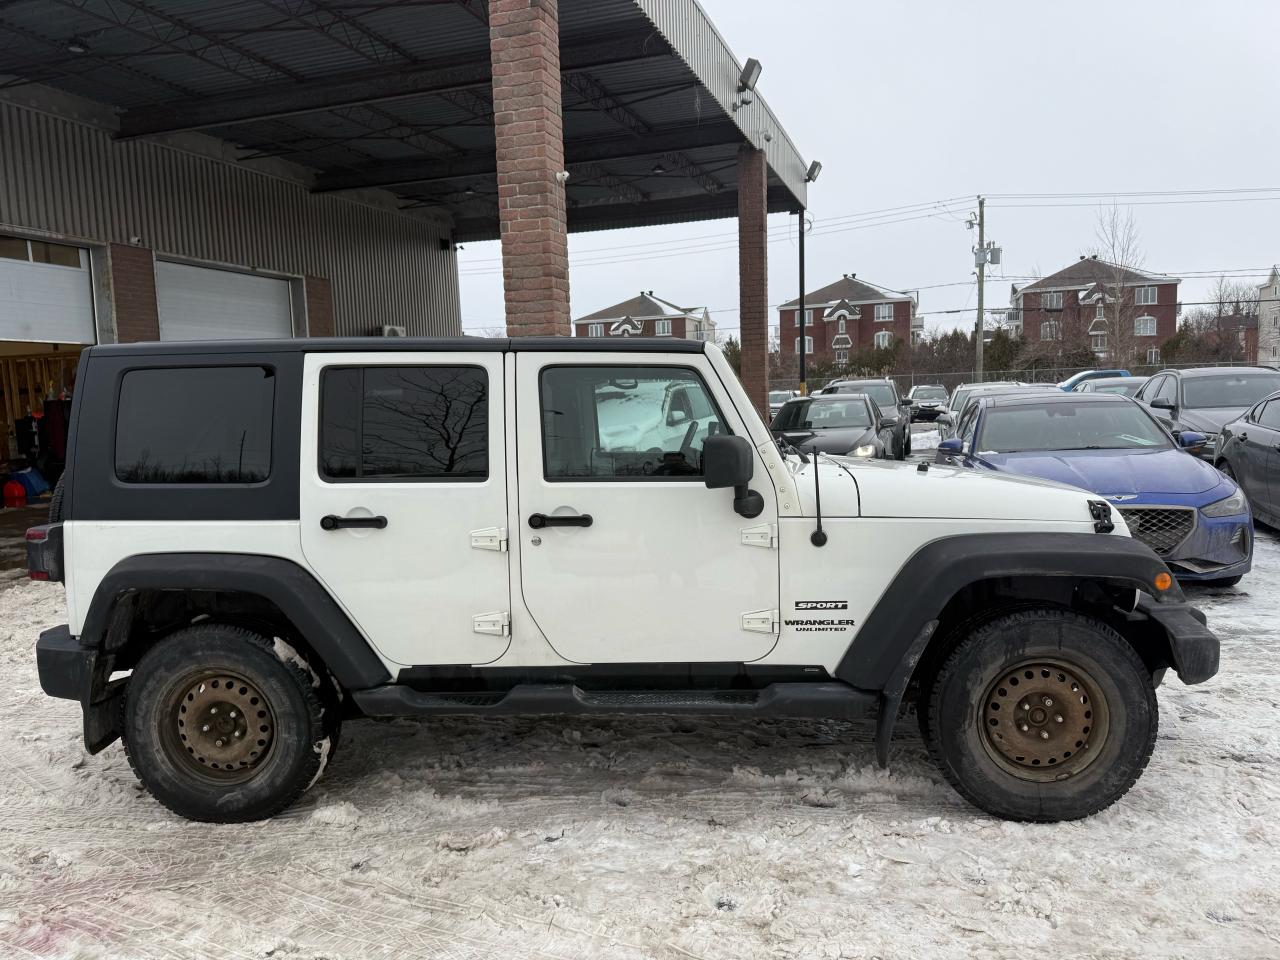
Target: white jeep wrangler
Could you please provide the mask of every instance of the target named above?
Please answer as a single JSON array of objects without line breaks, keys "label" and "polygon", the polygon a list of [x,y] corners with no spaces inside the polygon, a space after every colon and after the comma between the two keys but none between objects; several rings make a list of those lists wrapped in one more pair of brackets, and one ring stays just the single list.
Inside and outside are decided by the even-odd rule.
[{"label": "white jeep wrangler", "polygon": [[96,753],[121,736],[135,772],[160,803],[188,818],[226,822],[267,818],[297,799],[333,756],[343,719],[390,716],[651,713],[874,718],[880,763],[905,694],[914,691],[923,738],[943,774],[963,796],[994,816],[1045,821],[1086,817],[1123,796],[1145,767],[1157,734],[1156,684],[1169,666],[1190,684],[1215,674],[1220,646],[1154,553],[1130,537],[1105,502],[1068,487],[936,466],[799,455],[779,448],[716,347],[688,341],[459,338],[98,346],[85,352],[79,368],[66,475],[47,524],[27,533],[31,576],[65,583],[69,623],[40,635],[36,655],[45,692],[81,702],[86,748]]}]

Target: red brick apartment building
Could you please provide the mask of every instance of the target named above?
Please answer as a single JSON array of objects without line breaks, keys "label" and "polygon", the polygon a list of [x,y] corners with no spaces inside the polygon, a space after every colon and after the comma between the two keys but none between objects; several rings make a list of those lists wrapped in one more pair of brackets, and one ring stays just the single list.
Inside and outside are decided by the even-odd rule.
[{"label": "red brick apartment building", "polygon": [[[906,293],[887,290],[857,279],[855,274],[845,274],[840,280],[805,294],[806,357],[818,363],[847,363],[851,352],[878,347],[890,347],[897,341],[909,343],[918,338],[922,330],[922,319],[916,315],[916,301]],[[784,358],[797,356],[799,347],[797,320],[798,298],[779,306],[780,352]]]},{"label": "red brick apartment building", "polygon": [[666,336],[699,340],[715,340],[715,324],[705,307],[682,307],[653,295],[653,291],[641,291],[640,295],[574,320],[574,335],[579,337]]},{"label": "red brick apartment building", "polygon": [[[1129,269],[1098,258],[1082,256],[1077,262],[1053,274],[1020,287],[1014,286],[1011,293],[1011,332],[1020,332],[1029,344],[1076,340],[1087,336],[1092,350],[1100,361],[1154,365],[1160,363],[1159,346],[1177,332],[1179,279]],[[1127,355],[1113,356],[1118,351]]]}]

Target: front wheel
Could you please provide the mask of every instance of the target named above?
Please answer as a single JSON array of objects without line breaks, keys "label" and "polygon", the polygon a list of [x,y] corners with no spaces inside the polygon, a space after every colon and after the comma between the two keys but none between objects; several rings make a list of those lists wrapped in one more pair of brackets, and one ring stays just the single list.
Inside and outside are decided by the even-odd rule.
[{"label": "front wheel", "polygon": [[202,624],[173,633],[145,653],[131,674],[125,704],[124,743],[131,767],[154,797],[173,812],[192,820],[225,823],[268,818],[294,802],[320,775],[336,741],[338,720],[315,679],[290,649],[248,629],[220,624]]},{"label": "front wheel", "polygon": [[1107,624],[1071,611],[1045,608],[1013,612],[980,625],[962,639],[925,682],[921,694],[920,724],[929,752],[945,777],[962,796],[987,813],[1011,820],[1046,822],[1080,819],[1101,811],[1125,794],[1143,771],[1154,747],[1158,721],[1158,708],[1151,676],[1135,650]]}]

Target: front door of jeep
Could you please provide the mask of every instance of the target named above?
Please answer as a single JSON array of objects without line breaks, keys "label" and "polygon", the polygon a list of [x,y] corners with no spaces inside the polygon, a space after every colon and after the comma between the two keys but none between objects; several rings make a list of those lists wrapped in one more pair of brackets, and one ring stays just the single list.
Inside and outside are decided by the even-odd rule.
[{"label": "front door of jeep", "polygon": [[704,355],[683,355],[667,364],[636,363],[633,355],[528,352],[516,352],[518,495],[517,530],[521,592],[526,607],[552,647],[565,658],[584,663],[752,661],[774,647],[778,598],[777,502],[767,471],[757,452],[752,487],[764,495],[764,512],[749,520],[734,512],[732,490],[706,488],[702,472],[702,447],[709,434],[747,432]]},{"label": "front door of jeep", "polygon": [[383,656],[398,664],[483,664],[499,658],[509,645],[510,602],[506,524],[503,353],[381,352],[364,354],[309,353],[306,358],[302,422],[300,512],[302,549],[308,564]]}]

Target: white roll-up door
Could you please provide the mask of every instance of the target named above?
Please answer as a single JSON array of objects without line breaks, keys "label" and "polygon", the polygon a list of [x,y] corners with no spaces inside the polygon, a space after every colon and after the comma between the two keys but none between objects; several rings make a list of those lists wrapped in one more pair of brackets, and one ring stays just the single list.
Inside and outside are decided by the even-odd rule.
[{"label": "white roll-up door", "polygon": [[290,283],[286,280],[229,270],[203,267],[157,259],[156,276],[160,340],[196,340],[286,338],[293,336]]},{"label": "white roll-up door", "polygon": [[92,344],[96,342],[92,287],[88,251],[74,246],[0,236],[0,340],[52,343]]}]

